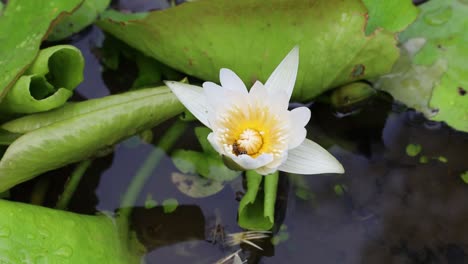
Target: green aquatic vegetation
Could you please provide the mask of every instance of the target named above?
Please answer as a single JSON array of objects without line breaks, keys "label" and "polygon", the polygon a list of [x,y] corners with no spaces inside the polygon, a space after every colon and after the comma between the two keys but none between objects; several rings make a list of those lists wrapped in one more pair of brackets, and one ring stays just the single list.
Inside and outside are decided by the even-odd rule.
[{"label": "green aquatic vegetation", "polygon": [[186,195],[193,198],[198,198],[207,197],[215,194],[223,190],[225,185],[223,181],[219,180],[215,180],[209,179],[196,175],[184,174],[175,172],[171,174],[171,179],[173,183],[177,188],[180,191]]},{"label": "green aquatic vegetation", "polygon": [[0,259],[6,263],[24,263],[27,259],[49,263],[123,263],[140,263],[140,253],[130,251],[129,245],[139,242],[122,240],[115,220],[105,215],[91,216],[83,215],[10,201],[0,200],[0,209],[2,213],[0,220]]},{"label": "green aquatic vegetation", "polygon": [[374,32],[377,28],[383,28],[389,31],[394,32],[399,32],[403,30],[411,23],[415,20],[419,12],[419,11],[412,3],[412,1],[406,0],[389,1],[373,0],[362,0],[368,9],[368,19],[366,29],[366,34],[370,34]]},{"label": "green aquatic vegetation", "polygon": [[466,171],[462,173],[461,172],[460,177],[463,181],[464,182],[468,184],[468,171]]},{"label": "green aquatic vegetation", "polygon": [[40,45],[43,39],[46,38],[53,24],[58,22],[67,13],[73,12],[80,4],[83,0],[70,0],[66,1],[56,0],[42,0],[32,1],[10,0],[7,5],[0,19],[0,39],[2,43],[2,47],[0,50],[0,72],[2,73],[0,77],[0,101],[5,97],[9,90],[20,76],[25,72],[28,67],[34,60],[39,50]]},{"label": "green aquatic vegetation", "polygon": [[41,50],[34,61],[13,86],[0,104],[0,111],[7,114],[20,113],[25,114],[46,111],[63,105],[72,95],[74,89],[83,81],[84,59],[79,50],[73,46],[67,45],[58,45]]},{"label": "green aquatic vegetation", "polygon": [[[468,54],[468,34],[466,30],[468,23],[466,16],[468,9],[466,2],[458,0],[432,0],[419,7],[421,11],[417,21],[400,34],[400,41],[406,46],[415,46],[411,43],[418,43],[417,48],[410,48],[409,58],[403,58],[405,61],[396,65],[391,75],[382,77],[388,80],[381,88],[388,91],[398,100],[424,113],[428,118],[438,121],[444,121],[455,129],[468,132],[468,96],[466,92],[468,88],[468,67],[466,61]],[[404,68],[411,68],[412,73],[404,74]]]},{"label": "green aquatic vegetation", "polygon": [[274,224],[274,212],[279,176],[278,172],[273,173],[265,176],[259,174],[254,171],[246,171],[247,187],[247,191],[239,203],[238,216],[238,223],[240,227],[252,230],[268,230],[272,228]]},{"label": "green aquatic vegetation", "polygon": [[289,233],[287,230],[287,225],[283,224],[282,224],[279,231],[276,235],[271,238],[271,243],[276,246],[277,245],[288,240],[289,238]]},{"label": "green aquatic vegetation", "polygon": [[443,156],[439,156],[438,158],[437,156],[437,160],[443,163],[447,163],[448,161],[448,159],[447,158]]},{"label": "green aquatic vegetation", "polygon": [[168,214],[174,212],[177,208],[179,205],[178,200],[173,198],[170,198],[163,200],[161,204],[162,204],[163,209],[164,213]]},{"label": "green aquatic vegetation", "polygon": [[333,188],[336,195],[339,196],[343,196],[346,190],[346,187],[344,185],[340,184],[335,184]]},{"label": "green aquatic vegetation", "polygon": [[108,6],[111,1],[109,0],[84,0],[77,10],[72,14],[63,18],[57,25],[53,27],[47,39],[47,40],[52,41],[57,41],[66,38],[92,24],[99,14],[105,10]]},{"label": "green aquatic vegetation", "polygon": [[199,152],[190,150],[176,150],[172,155],[172,159],[176,167],[183,173],[198,174],[208,179],[216,181],[230,181],[236,178],[240,175],[240,172],[232,170],[226,167],[222,159],[207,140],[208,134],[212,131],[205,127],[196,127],[195,132],[196,136],[202,148],[203,152]]},{"label": "green aquatic vegetation", "polygon": [[411,157],[415,157],[415,156],[419,155],[419,154],[422,150],[422,146],[419,144],[408,144],[406,148],[406,154]]},{"label": "green aquatic vegetation", "polygon": [[187,150],[176,150],[172,155],[172,160],[177,169],[183,173],[174,172],[171,176],[172,181],[177,188],[183,193],[191,197],[198,198],[210,196],[216,194],[224,188],[226,182],[231,181],[238,177],[241,173],[230,169],[224,164],[222,159],[209,143],[207,139],[210,129],[203,127],[195,127],[195,134],[202,148],[202,152]]},{"label": "green aquatic vegetation", "polygon": [[[127,20],[120,15],[113,12],[97,22],[102,29],[146,54],[174,68],[204,80],[218,81],[219,68],[229,68],[238,74],[245,83],[252,84],[256,79],[264,82],[290,48],[296,45],[301,47],[300,64],[296,87],[293,94],[293,100],[309,100],[331,88],[358,80],[376,77],[390,71],[399,54],[393,32],[379,29],[369,36],[363,32],[366,22],[367,7],[360,1],[316,1],[312,5],[310,1],[298,0],[274,0],[265,5],[252,0],[220,1],[205,0],[185,4],[162,11],[149,12],[144,18]],[[374,27],[391,27],[387,21],[375,21]],[[400,20],[399,26],[392,26],[399,29],[411,21],[411,17]],[[384,11],[378,11],[379,5],[368,2],[376,16]]]},{"label": "green aquatic vegetation", "polygon": [[144,204],[145,209],[150,209],[156,207],[158,204],[159,203],[155,200],[153,198],[151,194],[147,194]]},{"label": "green aquatic vegetation", "polygon": [[426,156],[422,155],[421,157],[420,155],[419,161],[421,164],[425,164],[429,162],[429,158]]},{"label": "green aquatic vegetation", "polygon": [[362,82],[356,82],[346,85],[345,85],[333,90],[330,97],[331,105],[336,109],[349,109],[362,104],[376,94],[376,90],[372,88],[369,84]]},{"label": "green aquatic vegetation", "polygon": [[3,191],[19,183],[32,178],[44,172],[61,167],[68,164],[92,157],[99,151],[110,147],[124,139],[158,124],[182,112],[183,107],[169,90],[163,86],[158,88],[145,89],[67,105],[61,108],[44,113],[39,113],[14,120],[3,125],[2,128],[11,132],[25,133],[9,146],[0,162],[0,190]]}]

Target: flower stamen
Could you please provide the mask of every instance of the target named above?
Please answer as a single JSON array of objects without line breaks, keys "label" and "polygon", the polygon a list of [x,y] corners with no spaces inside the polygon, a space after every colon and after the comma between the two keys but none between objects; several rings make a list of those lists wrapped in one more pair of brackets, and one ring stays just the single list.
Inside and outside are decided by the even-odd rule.
[{"label": "flower stamen", "polygon": [[244,154],[250,155],[251,156],[259,153],[262,147],[264,142],[262,134],[263,133],[253,129],[248,128],[243,131],[239,136],[239,137],[232,145],[233,154],[237,156]]}]

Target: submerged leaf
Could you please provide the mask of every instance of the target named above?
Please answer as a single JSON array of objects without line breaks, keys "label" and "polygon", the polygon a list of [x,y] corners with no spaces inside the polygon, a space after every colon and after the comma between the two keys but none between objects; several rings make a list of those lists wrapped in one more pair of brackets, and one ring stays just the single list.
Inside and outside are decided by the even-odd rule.
[{"label": "submerged leaf", "polygon": [[79,6],[82,0],[69,0],[65,1],[59,0],[38,0],[32,1],[10,0],[0,20],[0,40],[2,44],[0,51],[0,102],[7,93],[9,89],[25,70],[34,59],[39,49],[41,42],[47,35],[51,26],[62,18],[65,13],[69,13]]},{"label": "submerged leaf", "polygon": [[32,259],[46,263],[132,263],[140,263],[140,255],[131,252],[127,246],[131,241],[122,241],[119,235],[117,227],[112,219],[104,215],[96,216],[88,216],[15,202],[0,200],[0,210],[3,214],[0,218],[0,258],[2,263],[24,263],[25,259]]},{"label": "submerged leaf", "polygon": [[32,178],[44,172],[91,157],[100,150],[111,146],[126,138],[144,130],[152,127],[183,111],[183,107],[172,93],[165,86],[160,88],[146,89],[87,101],[80,103],[69,104],[61,108],[48,112],[31,115],[9,122],[1,127],[11,132],[27,133],[19,138],[11,144],[0,161],[0,191],[4,191],[19,183]]},{"label": "submerged leaf", "polygon": [[265,81],[269,75],[287,52],[297,44],[300,48],[300,63],[296,86],[293,95],[294,100],[308,100],[329,89],[340,85],[362,79],[374,77],[390,71],[392,65],[398,57],[398,50],[395,46],[396,41],[392,32],[381,30],[367,37],[363,30],[366,24],[367,9],[360,0],[343,1],[339,0],[319,1],[291,0],[272,0],[267,3],[251,0],[204,0],[191,3],[186,3],[171,9],[151,12],[143,19],[133,20],[124,20],[119,16],[114,19],[115,11],[97,23],[101,28],[146,54],[190,75],[203,79],[218,82],[219,68],[228,68],[234,71],[247,83],[251,84],[256,80]]},{"label": "submerged leaf", "polygon": [[207,197],[215,194],[222,190],[224,186],[223,182],[204,178],[196,175],[188,175],[174,172],[171,176],[172,181],[177,188],[183,193],[190,197],[194,198],[198,198]]}]

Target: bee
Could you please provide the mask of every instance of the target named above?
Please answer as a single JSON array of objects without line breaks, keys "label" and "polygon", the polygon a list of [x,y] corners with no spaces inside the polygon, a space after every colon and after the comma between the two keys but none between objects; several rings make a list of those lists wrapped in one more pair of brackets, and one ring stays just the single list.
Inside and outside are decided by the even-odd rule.
[{"label": "bee", "polygon": [[232,150],[233,154],[235,154],[237,156],[244,154],[247,154],[247,151],[243,148],[236,142],[232,144]]}]

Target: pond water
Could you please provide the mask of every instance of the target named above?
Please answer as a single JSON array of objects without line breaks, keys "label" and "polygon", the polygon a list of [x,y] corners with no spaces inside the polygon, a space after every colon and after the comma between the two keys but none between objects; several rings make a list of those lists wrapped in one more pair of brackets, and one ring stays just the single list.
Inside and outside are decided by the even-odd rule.
[{"label": "pond water", "polygon": [[[468,168],[468,134],[455,131],[442,124],[428,121],[419,114],[391,101],[387,95],[377,96],[352,115],[340,116],[326,104],[311,103],[312,118],[307,128],[309,138],[326,147],[347,169],[344,175],[329,174],[304,176],[281,174],[275,216],[276,224],[274,229],[275,245],[270,240],[258,241],[263,251],[243,244],[241,256],[253,263],[468,263],[468,238],[465,232],[468,227],[468,185],[460,177]],[[213,263],[238,249],[222,243],[223,235],[241,231],[236,220],[240,194],[245,192],[242,176],[228,184],[217,194],[204,198],[192,198],[181,192],[171,180],[171,174],[177,171],[168,152],[153,170],[138,198],[132,217],[132,226],[147,249],[146,263]],[[153,130],[154,138],[150,145],[135,136],[116,146],[113,154],[93,160],[69,205],[71,211],[87,214],[118,211],[122,197],[136,173],[155,146],[158,139],[174,120],[170,120]],[[125,77],[132,78],[132,65],[115,72],[104,71],[96,55],[96,49],[105,37],[99,29],[93,27],[73,38],[72,43],[82,51],[86,59],[85,80],[76,91],[75,100],[100,97],[121,91],[130,84]],[[14,200],[30,202],[32,192],[39,186],[48,185],[47,192],[40,201],[46,206],[53,207],[74,165],[49,173],[13,188],[11,194]],[[120,9],[143,10],[169,7],[165,1],[120,1]],[[194,122],[186,130],[173,149],[199,149],[193,128],[198,125]],[[167,214],[160,205],[147,209],[148,201],[160,203],[169,198],[177,199],[179,205],[173,213]],[[413,158],[405,151],[409,144],[420,144],[422,151]]]}]

